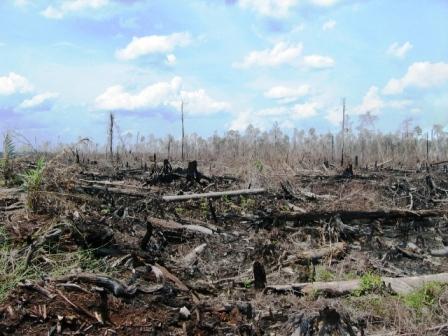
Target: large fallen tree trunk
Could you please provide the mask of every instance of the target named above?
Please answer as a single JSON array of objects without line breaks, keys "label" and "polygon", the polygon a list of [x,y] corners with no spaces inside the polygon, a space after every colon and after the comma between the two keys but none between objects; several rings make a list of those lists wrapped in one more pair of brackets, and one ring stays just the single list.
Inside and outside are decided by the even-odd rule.
[{"label": "large fallen tree trunk", "polygon": [[287,259],[281,262],[282,265],[290,265],[296,263],[308,263],[311,261],[315,261],[319,260],[328,256],[335,258],[337,258],[344,254],[347,248],[347,244],[344,242],[340,242],[334,244],[317,249],[308,250],[300,252],[297,254],[289,256]]},{"label": "large fallen tree trunk", "polygon": [[349,211],[345,210],[333,211],[320,211],[303,213],[299,212],[282,212],[271,216],[276,219],[291,221],[308,221],[328,219],[339,216],[343,222],[344,220],[365,219],[397,219],[401,218],[418,219],[432,217],[439,217],[448,214],[448,211],[444,210],[424,210],[414,211],[398,209],[391,210],[363,211]]},{"label": "large fallen tree trunk", "polygon": [[[266,290],[271,290],[277,292],[297,292],[305,294],[324,294],[334,296],[339,296],[349,294],[361,289],[361,280],[357,279],[355,280],[328,282],[300,283],[284,285],[271,285],[266,287]],[[382,280],[385,285],[397,294],[407,294],[419,288],[428,283],[433,282],[448,283],[448,273],[435,274],[396,278],[386,277],[382,277]]]},{"label": "large fallen tree trunk", "polygon": [[166,220],[158,218],[151,217],[147,219],[149,220],[148,221],[155,226],[159,227],[163,229],[172,230],[184,230],[199,232],[208,235],[212,235],[213,233],[214,232],[210,229],[199,225],[192,224],[194,225],[189,225],[187,224],[185,225],[172,220]]},{"label": "large fallen tree trunk", "polygon": [[218,192],[214,192],[195,194],[178,195],[168,196],[163,196],[162,199],[167,202],[176,201],[184,201],[193,199],[210,198],[218,198],[224,196],[230,196],[247,195],[264,193],[266,189],[259,188],[261,189],[247,189],[237,190]]}]

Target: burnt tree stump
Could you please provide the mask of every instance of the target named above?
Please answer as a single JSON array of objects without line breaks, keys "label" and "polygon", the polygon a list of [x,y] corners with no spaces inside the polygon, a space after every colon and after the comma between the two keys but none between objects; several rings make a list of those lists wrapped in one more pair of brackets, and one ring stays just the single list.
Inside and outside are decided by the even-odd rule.
[{"label": "burnt tree stump", "polygon": [[266,273],[264,267],[259,261],[255,261],[253,265],[254,285],[255,289],[264,289],[266,285]]}]

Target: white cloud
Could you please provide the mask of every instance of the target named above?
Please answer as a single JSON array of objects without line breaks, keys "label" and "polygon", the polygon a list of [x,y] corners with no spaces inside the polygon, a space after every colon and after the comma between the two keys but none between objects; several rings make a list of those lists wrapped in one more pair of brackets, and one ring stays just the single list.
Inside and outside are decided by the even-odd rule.
[{"label": "white cloud", "polygon": [[32,86],[26,78],[13,72],[12,72],[7,75],[0,78],[0,95],[11,95],[19,92],[22,93],[28,92],[33,90]]},{"label": "white cloud", "polygon": [[310,55],[304,57],[304,65],[311,68],[321,69],[330,68],[334,66],[335,62],[331,57],[318,55]]},{"label": "white cloud", "polygon": [[296,44],[283,42],[279,42],[272,48],[259,51],[252,51],[247,55],[242,63],[235,63],[234,66],[241,68],[247,68],[253,66],[268,66],[273,67],[278,66],[283,64],[298,65],[303,48],[303,45],[300,43],[296,43]]},{"label": "white cloud", "polygon": [[341,108],[337,107],[335,107],[329,111],[325,117],[325,119],[329,121],[331,124],[336,125],[340,125],[342,121],[342,115]]},{"label": "white cloud", "polygon": [[171,66],[175,65],[177,60],[175,55],[173,54],[169,54],[166,56],[166,60],[165,63],[170,66]]},{"label": "white cloud", "polygon": [[292,117],[296,119],[304,119],[316,116],[318,114],[318,110],[320,106],[319,103],[315,102],[307,102],[307,103],[295,105],[292,110]]},{"label": "white cloud", "polygon": [[170,35],[155,35],[140,37],[134,37],[130,43],[124,48],[117,51],[116,54],[117,58],[124,60],[131,60],[146,55],[158,53],[167,53],[173,51],[177,47],[182,47],[191,43],[191,38],[190,34],[186,32],[174,33]]},{"label": "white cloud", "polygon": [[229,129],[232,130],[239,131],[243,131],[251,124],[256,127],[260,127],[262,125],[257,124],[254,119],[253,117],[253,113],[250,111],[244,111],[237,114],[230,124]]},{"label": "white cloud", "polygon": [[84,10],[94,9],[98,9],[105,6],[109,4],[109,0],[64,0],[57,6],[53,6],[51,5],[41,12],[42,15],[48,18],[53,19],[62,19],[66,14],[74,12],[78,12]]},{"label": "white cloud", "polygon": [[160,82],[149,86],[134,94],[128,92],[121,86],[112,86],[95,99],[95,107],[100,110],[120,110],[133,111],[147,108],[147,109],[165,106],[178,108],[180,104],[181,97],[186,102],[185,109],[186,113],[192,115],[205,115],[223,111],[229,107],[229,103],[217,101],[208,96],[204,90],[200,89],[196,91],[181,91],[182,81],[181,77],[175,77],[169,82]]},{"label": "white cloud", "polygon": [[282,128],[294,128],[294,121],[306,119],[314,117],[318,115],[322,105],[315,101],[311,101],[301,104],[296,104],[292,107],[284,106],[280,106],[260,109],[255,111],[251,110],[247,110],[236,114],[230,125],[229,129],[233,130],[244,131],[250,124],[262,130],[269,129],[275,122],[279,122]]},{"label": "white cloud", "polygon": [[24,7],[28,5],[30,1],[28,0],[14,0],[14,4],[19,7]]},{"label": "white cloud", "polygon": [[60,95],[56,93],[47,92],[49,93],[45,93],[36,95],[29,99],[23,101],[19,106],[19,108],[24,109],[32,109],[40,107],[52,101],[57,98]]},{"label": "white cloud", "polygon": [[361,105],[356,108],[355,109],[355,113],[359,114],[363,114],[369,112],[373,115],[377,115],[380,111],[382,109],[386,106],[383,100],[380,96],[378,87],[372,85],[364,97],[362,102]]},{"label": "white cloud", "polygon": [[168,102],[176,99],[180,92],[182,81],[180,77],[175,77],[169,82],[161,82],[148,86],[136,94],[127,93],[122,86],[113,86],[109,88],[102,94],[96,98],[95,104],[98,109],[105,110],[135,110],[143,108],[149,108],[164,105],[168,105]]},{"label": "white cloud", "polygon": [[395,42],[389,47],[387,53],[392,56],[400,59],[404,58],[409,51],[413,48],[413,46],[410,42],[406,42],[402,45],[400,47],[399,43]]},{"label": "white cloud", "polygon": [[338,0],[239,0],[238,2],[241,8],[246,9],[252,10],[260,15],[278,18],[281,18],[289,16],[292,9],[299,6],[304,6],[309,5],[319,7],[330,7],[334,5],[340,1]]},{"label": "white cloud", "polygon": [[402,109],[409,108],[415,103],[411,100],[385,100],[380,94],[378,87],[372,85],[369,89],[362,101],[361,105],[354,108],[353,113],[356,114],[364,114],[369,112],[373,115],[377,115],[381,113],[383,109],[387,108],[400,110]]},{"label": "white cloud", "polygon": [[288,103],[296,100],[301,97],[308,95],[310,91],[310,85],[300,85],[300,86],[293,88],[292,87],[278,86],[273,87],[264,93],[265,97],[278,100],[283,103]]},{"label": "white cloud", "polygon": [[340,1],[338,0],[311,0],[311,3],[317,6],[324,7],[330,7],[338,3]]},{"label": "white cloud", "polygon": [[[185,109],[186,113],[192,115],[209,115],[217,112],[221,112],[226,110],[230,108],[230,104],[226,102],[217,101],[210,97],[206,94],[205,90],[201,89],[194,91],[181,91],[181,98],[186,102]],[[175,104],[175,102],[172,103]]]},{"label": "white cloud", "polygon": [[322,29],[325,31],[331,30],[335,28],[337,23],[336,22],[335,20],[329,20],[327,21],[323,24]]},{"label": "white cloud", "polygon": [[283,116],[287,115],[290,110],[285,107],[275,107],[273,108],[267,108],[259,110],[255,113],[256,116],[261,117],[272,117]]},{"label": "white cloud", "polygon": [[298,4],[298,0],[239,0],[239,4],[242,8],[246,9],[250,9],[256,12],[261,15],[265,16],[278,17],[284,17],[289,15],[289,11]]},{"label": "white cloud", "polygon": [[383,93],[389,95],[401,94],[407,87],[424,88],[428,88],[440,86],[448,82],[448,63],[441,63],[419,62],[411,65],[408,69],[406,74],[401,79],[391,79],[387,84],[383,90]]}]

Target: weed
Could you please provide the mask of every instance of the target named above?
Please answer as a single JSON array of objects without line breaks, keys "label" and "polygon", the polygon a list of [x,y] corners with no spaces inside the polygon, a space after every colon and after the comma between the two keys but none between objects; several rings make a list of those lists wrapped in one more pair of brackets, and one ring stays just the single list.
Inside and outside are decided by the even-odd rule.
[{"label": "weed", "polygon": [[201,199],[200,208],[203,215],[203,216],[207,216],[208,212],[208,203],[206,198],[202,198],[204,199]]},{"label": "weed", "polygon": [[380,276],[370,272],[369,272],[365,274],[360,278],[360,288],[355,291],[353,295],[358,296],[364,295],[368,293],[379,292],[381,292],[384,286],[382,280]]},{"label": "weed", "polygon": [[244,279],[243,282],[245,288],[252,288],[253,282],[251,279]]},{"label": "weed", "polygon": [[262,162],[260,160],[256,160],[255,162],[255,166],[257,170],[261,173],[262,172],[264,167],[263,166]]},{"label": "weed", "polygon": [[43,179],[43,175],[45,167],[45,162],[41,157],[36,163],[36,168],[32,169],[28,171],[22,175],[23,186],[27,192],[27,207],[33,211],[36,211],[38,207],[39,201],[39,194],[41,187]]},{"label": "weed", "polygon": [[12,139],[9,133],[7,133],[4,138],[3,145],[2,157],[0,161],[0,168],[2,171],[3,178],[5,185],[7,185],[9,181],[14,175],[13,173],[12,162],[15,156],[15,147],[12,141]]},{"label": "weed", "polygon": [[12,290],[25,280],[36,280],[42,278],[43,276],[56,277],[64,275],[75,269],[79,269],[86,271],[108,273],[109,271],[104,261],[94,258],[92,251],[84,251],[82,250],[68,253],[66,252],[47,254],[44,262],[27,264],[26,258],[26,254],[21,253],[11,245],[7,234],[3,226],[0,226],[0,240],[3,244],[0,244],[0,303],[4,300]]},{"label": "weed", "polygon": [[414,309],[419,316],[425,307],[431,307],[435,305],[438,301],[438,299],[442,293],[443,289],[444,289],[443,285],[437,282],[431,282],[426,284],[421,288],[406,295],[402,297],[403,301],[407,307]]},{"label": "weed", "polygon": [[315,281],[320,281],[324,282],[333,281],[335,280],[335,274],[326,268],[326,266],[322,265],[317,265],[315,268]]},{"label": "weed", "polygon": [[248,210],[254,207],[256,203],[253,199],[242,196],[241,197],[241,205],[242,209],[247,210]]}]

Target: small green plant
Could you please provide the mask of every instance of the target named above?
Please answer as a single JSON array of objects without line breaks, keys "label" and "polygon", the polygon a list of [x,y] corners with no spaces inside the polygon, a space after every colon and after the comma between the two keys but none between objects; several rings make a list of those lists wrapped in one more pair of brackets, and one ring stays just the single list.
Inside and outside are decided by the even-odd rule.
[{"label": "small green plant", "polygon": [[431,282],[426,284],[421,288],[406,295],[402,297],[403,300],[406,306],[415,310],[419,315],[425,307],[430,307],[436,304],[444,288],[443,285],[437,282]]},{"label": "small green plant", "polygon": [[381,292],[384,286],[382,280],[380,276],[370,272],[369,272],[365,274],[360,278],[360,288],[353,293],[357,296],[359,296],[364,295],[368,293],[377,292]]},{"label": "small green plant", "polygon": [[253,282],[252,280],[248,279],[244,279],[243,282],[244,287],[247,288],[252,288]]},{"label": "small green plant", "polygon": [[315,281],[319,281],[326,282],[335,280],[335,274],[326,268],[326,266],[322,265],[317,265],[315,269]]},{"label": "small green plant", "polygon": [[36,168],[32,169],[28,171],[22,175],[23,186],[27,192],[27,207],[33,211],[36,211],[38,207],[39,201],[39,194],[41,187],[43,179],[43,175],[45,167],[45,162],[41,157],[36,163]]},{"label": "small green plant", "polygon": [[105,260],[94,258],[93,251],[89,250],[81,250],[73,252],[63,252],[47,253],[56,247],[44,246],[38,253],[45,251],[45,259],[41,259],[37,254],[31,263],[27,263],[27,254],[19,252],[11,243],[4,227],[0,224],[0,304],[8,296],[10,292],[22,282],[26,280],[36,280],[45,275],[51,277],[56,277],[64,275],[75,269],[80,269],[87,272],[92,272],[109,273],[110,271]]},{"label": "small green plant", "polygon": [[264,167],[263,166],[262,162],[260,160],[256,160],[255,162],[255,166],[257,170],[261,173],[262,172]]},{"label": "small green plant", "polygon": [[5,184],[7,185],[9,181],[13,176],[12,160],[14,159],[15,155],[15,147],[13,143],[12,138],[9,133],[6,133],[5,138],[4,136],[3,146],[2,157],[0,161],[0,168],[2,171],[3,179]]},{"label": "small green plant", "polygon": [[246,210],[250,209],[254,207],[256,203],[255,200],[252,199],[247,197],[241,196],[241,207],[245,210]]},{"label": "small green plant", "polygon": [[204,216],[207,216],[208,212],[208,203],[206,198],[204,198],[201,200],[200,207],[201,211]]},{"label": "small green plant", "polygon": [[225,204],[229,204],[232,203],[228,195],[224,195],[222,196],[222,200]]}]

